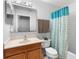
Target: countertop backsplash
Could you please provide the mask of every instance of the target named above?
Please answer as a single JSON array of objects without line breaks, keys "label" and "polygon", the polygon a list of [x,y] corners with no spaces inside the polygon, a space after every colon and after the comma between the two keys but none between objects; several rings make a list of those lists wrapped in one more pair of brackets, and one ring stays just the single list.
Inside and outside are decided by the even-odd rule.
[{"label": "countertop backsplash", "polygon": [[35,32],[26,32],[28,33],[21,32],[23,33],[19,32],[21,33],[11,33],[11,39],[24,39],[25,36],[25,34],[27,38],[37,37],[37,33]]},{"label": "countertop backsplash", "polygon": [[25,35],[26,35],[27,38],[36,37],[40,39],[44,39],[42,38],[47,37],[49,40],[50,38],[50,33],[42,33],[32,32],[22,33],[24,32],[20,33],[11,33],[11,39],[24,39]]}]

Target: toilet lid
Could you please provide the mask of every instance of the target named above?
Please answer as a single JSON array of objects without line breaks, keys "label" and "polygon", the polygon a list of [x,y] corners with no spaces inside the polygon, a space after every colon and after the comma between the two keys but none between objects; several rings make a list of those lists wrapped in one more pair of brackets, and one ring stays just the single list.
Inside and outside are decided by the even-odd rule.
[{"label": "toilet lid", "polygon": [[57,55],[57,51],[53,48],[49,47],[51,48],[46,48],[46,51],[53,55]]}]

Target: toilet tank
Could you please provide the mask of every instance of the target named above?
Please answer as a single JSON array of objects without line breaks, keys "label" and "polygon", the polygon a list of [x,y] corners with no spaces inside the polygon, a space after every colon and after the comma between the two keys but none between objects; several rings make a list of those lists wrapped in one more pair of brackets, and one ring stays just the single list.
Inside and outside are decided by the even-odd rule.
[{"label": "toilet tank", "polygon": [[42,44],[43,49],[44,48],[48,48],[50,45],[50,40],[44,40]]}]

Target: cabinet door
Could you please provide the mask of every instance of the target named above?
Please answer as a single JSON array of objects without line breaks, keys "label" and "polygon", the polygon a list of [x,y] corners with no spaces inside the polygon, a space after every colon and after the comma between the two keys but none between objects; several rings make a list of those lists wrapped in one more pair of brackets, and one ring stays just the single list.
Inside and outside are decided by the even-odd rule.
[{"label": "cabinet door", "polygon": [[43,20],[38,20],[38,32],[41,33],[43,32]]},{"label": "cabinet door", "polygon": [[45,33],[49,32],[49,28],[50,24],[49,20],[38,20],[38,32],[41,33]]},{"label": "cabinet door", "polygon": [[44,33],[49,32],[49,20],[44,20]]},{"label": "cabinet door", "polygon": [[35,50],[29,51],[28,54],[28,59],[42,59],[42,53],[41,49],[37,49]]},{"label": "cabinet door", "polygon": [[18,54],[11,56],[4,58],[7,59],[27,59],[25,53],[21,53],[19,54]]}]

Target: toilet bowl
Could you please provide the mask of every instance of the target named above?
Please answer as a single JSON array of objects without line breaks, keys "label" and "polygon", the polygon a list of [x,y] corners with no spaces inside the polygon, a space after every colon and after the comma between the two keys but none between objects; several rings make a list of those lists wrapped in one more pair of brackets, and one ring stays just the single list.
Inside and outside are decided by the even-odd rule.
[{"label": "toilet bowl", "polygon": [[50,40],[44,40],[44,41],[42,45],[44,49],[45,47],[46,55],[48,58],[49,59],[57,59],[58,57],[58,55],[56,49],[55,49],[51,47],[50,46]]},{"label": "toilet bowl", "polygon": [[45,48],[46,54],[49,59],[57,59],[58,57],[57,51],[54,49],[50,47],[49,48]]}]

